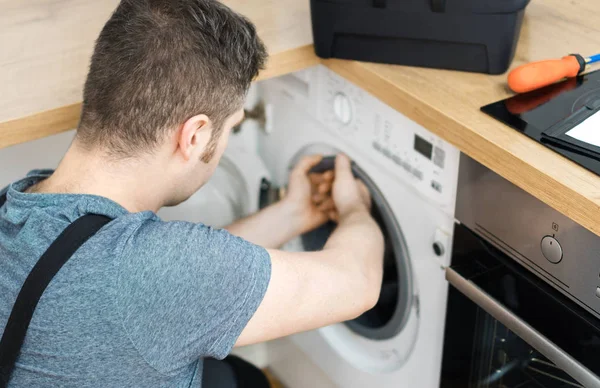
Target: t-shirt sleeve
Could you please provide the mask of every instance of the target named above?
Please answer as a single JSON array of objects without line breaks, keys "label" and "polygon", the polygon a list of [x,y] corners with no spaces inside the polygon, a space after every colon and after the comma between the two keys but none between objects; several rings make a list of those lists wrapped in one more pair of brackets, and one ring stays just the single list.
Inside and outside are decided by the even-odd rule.
[{"label": "t-shirt sleeve", "polygon": [[142,357],[153,367],[162,373],[169,373],[196,361],[199,357],[212,357],[221,359],[228,355],[240,334],[262,301],[269,282],[271,269],[270,257],[265,249],[234,236],[223,230],[214,229],[204,225],[185,222],[162,222],[154,219],[143,222],[139,229],[129,238],[118,266],[116,286],[117,304],[127,335]]}]

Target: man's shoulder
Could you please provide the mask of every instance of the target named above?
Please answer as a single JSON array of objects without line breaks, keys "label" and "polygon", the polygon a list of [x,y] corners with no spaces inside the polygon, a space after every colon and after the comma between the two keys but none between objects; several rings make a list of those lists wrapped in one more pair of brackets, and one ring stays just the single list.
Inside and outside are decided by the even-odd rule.
[{"label": "man's shoulder", "polygon": [[[268,252],[263,248],[231,234],[227,230],[210,227],[204,224],[181,221],[163,221],[156,216],[148,217],[140,221],[140,216],[133,216],[130,221],[127,217],[116,221],[121,224],[127,225],[128,232],[118,236],[119,244],[123,244],[120,263],[122,270],[137,272],[141,271],[156,274],[164,275],[168,272],[177,272],[177,267],[183,271],[193,268],[200,269],[209,267],[218,272],[220,266],[227,267],[228,271],[245,264],[249,267],[253,266],[255,260],[268,262]],[[115,231],[125,230],[121,227],[116,227]]]},{"label": "man's shoulder", "polygon": [[229,243],[233,241],[242,240],[223,229],[214,228],[205,224],[182,221],[163,221],[153,213],[147,214],[140,213],[123,216],[116,220],[115,229],[120,230],[126,229],[130,232],[127,241],[129,248],[141,253],[154,253],[164,249],[176,249],[181,253],[187,251],[213,249],[217,246]]}]

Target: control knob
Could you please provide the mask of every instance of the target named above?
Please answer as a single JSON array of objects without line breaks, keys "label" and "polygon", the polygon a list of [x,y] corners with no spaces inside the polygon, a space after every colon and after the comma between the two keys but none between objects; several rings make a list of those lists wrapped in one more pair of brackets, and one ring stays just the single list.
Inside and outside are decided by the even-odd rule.
[{"label": "control knob", "polygon": [[443,243],[437,241],[433,243],[433,247],[434,253],[438,256],[443,256],[445,252],[445,248],[443,244]]},{"label": "control knob", "polygon": [[335,116],[342,124],[347,125],[352,121],[352,108],[350,100],[344,93],[340,92],[334,96],[333,105],[333,109]]},{"label": "control knob", "polygon": [[550,262],[554,264],[558,264],[562,260],[563,256],[563,251],[561,246],[559,242],[552,236],[544,236],[541,241],[541,250],[544,257]]},{"label": "control knob", "polygon": [[446,246],[448,245],[450,237],[448,233],[447,233],[440,228],[436,229],[432,246],[434,253],[439,257],[443,257],[446,252]]}]

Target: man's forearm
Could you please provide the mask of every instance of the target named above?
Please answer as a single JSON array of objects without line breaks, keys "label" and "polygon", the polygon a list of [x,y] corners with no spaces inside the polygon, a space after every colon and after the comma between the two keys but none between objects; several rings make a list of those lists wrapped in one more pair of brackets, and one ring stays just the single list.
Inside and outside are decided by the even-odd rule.
[{"label": "man's forearm", "polygon": [[342,254],[342,259],[346,261],[340,264],[349,268],[353,266],[367,279],[374,293],[375,302],[379,294],[379,290],[381,286],[381,279],[383,271],[383,261],[384,247],[383,236],[380,228],[367,211],[363,212],[356,212],[351,214],[341,221],[326,243],[324,249],[335,249],[348,252],[350,256],[354,257],[350,260]]},{"label": "man's forearm", "polygon": [[300,216],[292,204],[282,201],[275,204],[271,205],[256,213],[245,218],[239,220],[224,229],[235,235],[243,238],[255,244],[268,248],[277,248],[294,238],[297,237],[300,232],[299,220]]}]

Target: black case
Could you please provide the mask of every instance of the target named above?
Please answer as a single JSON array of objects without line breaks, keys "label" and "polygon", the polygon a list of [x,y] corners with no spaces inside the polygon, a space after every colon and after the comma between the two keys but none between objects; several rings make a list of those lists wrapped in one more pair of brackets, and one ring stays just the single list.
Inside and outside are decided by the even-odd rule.
[{"label": "black case", "polygon": [[440,68],[496,74],[505,73],[513,58],[526,6],[530,0],[311,0],[312,27],[316,54],[322,58],[338,58],[415,66]]}]

